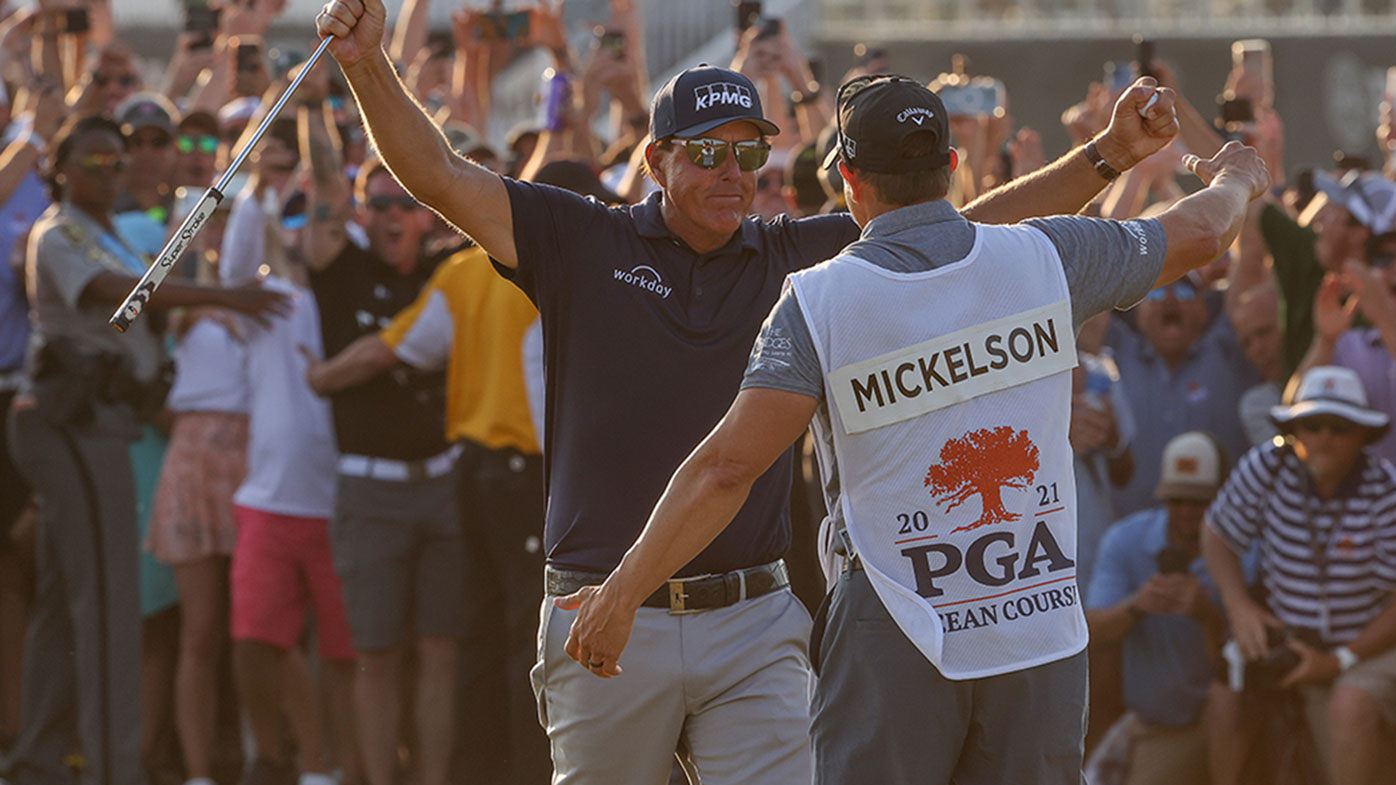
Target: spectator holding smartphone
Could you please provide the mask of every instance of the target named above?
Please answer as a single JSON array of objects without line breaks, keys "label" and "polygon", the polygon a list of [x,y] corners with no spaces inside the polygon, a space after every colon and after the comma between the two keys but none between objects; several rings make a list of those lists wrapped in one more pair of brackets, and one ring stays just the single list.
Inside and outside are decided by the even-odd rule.
[{"label": "spectator holding smartphone", "polygon": [[1161,504],[1126,517],[1106,531],[1086,595],[1086,618],[1093,643],[1123,642],[1123,684],[1130,748],[1124,784],[1204,782],[1207,776],[1207,742],[1204,713],[1215,658],[1225,631],[1225,620],[1216,601],[1210,596],[1199,544],[1203,512],[1215,496],[1225,474],[1223,453],[1214,439],[1199,430],[1173,437],[1164,449],[1155,495]]}]

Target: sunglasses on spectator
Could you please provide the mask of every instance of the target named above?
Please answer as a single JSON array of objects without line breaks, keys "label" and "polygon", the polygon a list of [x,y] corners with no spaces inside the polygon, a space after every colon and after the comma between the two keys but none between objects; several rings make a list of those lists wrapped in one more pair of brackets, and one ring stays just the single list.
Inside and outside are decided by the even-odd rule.
[{"label": "sunglasses on spectator", "polygon": [[129,165],[129,160],[125,155],[114,153],[103,154],[99,153],[85,156],[77,160],[77,165],[86,172],[91,173],[106,171],[123,172]]},{"label": "sunglasses on spectator", "polygon": [[1327,430],[1336,436],[1344,436],[1356,432],[1361,426],[1340,417],[1328,415],[1321,415],[1295,420],[1294,427],[1298,432],[1316,433],[1322,430]]},{"label": "sunglasses on spectator", "polygon": [[175,139],[176,150],[180,153],[188,154],[196,151],[206,154],[212,154],[216,152],[219,144],[219,139],[215,136],[204,134],[194,135],[180,134]]},{"label": "sunglasses on spectator", "polygon": [[1191,285],[1176,282],[1175,283],[1152,290],[1147,294],[1146,299],[1151,302],[1161,302],[1165,300],[1170,290],[1179,302],[1189,302],[1195,299],[1196,293]]},{"label": "sunglasses on spectator", "polygon": [[162,133],[157,135],[150,135],[144,136],[135,134],[127,138],[128,146],[132,148],[150,148],[158,150],[162,150],[168,147],[172,141],[169,136]]},{"label": "sunglasses on spectator", "polygon": [[689,139],[675,138],[670,140],[674,144],[683,147],[689,160],[693,163],[705,169],[713,169],[721,165],[728,155],[729,150],[734,151],[739,169],[743,171],[755,171],[764,166],[770,156],[771,146],[767,142],[754,140],[731,142],[718,139],[707,138]]},{"label": "sunglasses on spectator", "polygon": [[399,196],[388,196],[381,195],[369,197],[367,206],[374,211],[385,212],[396,206],[404,210],[411,210],[419,207],[419,202],[409,195]]},{"label": "sunglasses on spectator", "polygon": [[94,84],[99,88],[103,88],[115,81],[122,87],[132,88],[137,85],[137,80],[135,76],[129,74],[118,76],[106,75],[98,73],[94,75],[93,80]]}]

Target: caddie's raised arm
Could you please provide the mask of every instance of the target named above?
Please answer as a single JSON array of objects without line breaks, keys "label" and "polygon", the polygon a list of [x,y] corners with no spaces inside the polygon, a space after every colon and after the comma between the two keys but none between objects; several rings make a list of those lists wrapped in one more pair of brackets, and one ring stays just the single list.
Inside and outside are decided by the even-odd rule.
[{"label": "caddie's raised arm", "polygon": [[1167,237],[1167,254],[1156,285],[1164,285],[1179,278],[1191,270],[1214,261],[1231,246],[1239,233],[1245,218],[1248,203],[1266,192],[1271,184],[1267,167],[1255,149],[1234,141],[1228,143],[1209,159],[1202,159],[1195,155],[1184,156],[1183,164],[1208,186],[1181,200],[1158,217]]},{"label": "caddie's raised arm", "polygon": [[472,238],[498,262],[512,268],[517,265],[510,202],[501,177],[455,154],[444,136],[404,87],[382,46],[386,16],[383,0],[330,0],[316,17],[317,35],[337,38],[328,49],[340,66],[356,99],[372,142],[390,171],[417,200],[427,205]]}]

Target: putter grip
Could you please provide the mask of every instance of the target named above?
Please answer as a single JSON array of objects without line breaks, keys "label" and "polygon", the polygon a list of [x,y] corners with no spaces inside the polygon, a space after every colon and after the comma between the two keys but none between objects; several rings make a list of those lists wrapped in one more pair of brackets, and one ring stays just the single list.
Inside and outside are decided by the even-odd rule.
[{"label": "putter grip", "polygon": [[169,240],[154,262],[108,322],[117,330],[124,333],[141,313],[156,289],[183,255],[193,239],[206,223],[225,196],[215,188],[209,188]]}]

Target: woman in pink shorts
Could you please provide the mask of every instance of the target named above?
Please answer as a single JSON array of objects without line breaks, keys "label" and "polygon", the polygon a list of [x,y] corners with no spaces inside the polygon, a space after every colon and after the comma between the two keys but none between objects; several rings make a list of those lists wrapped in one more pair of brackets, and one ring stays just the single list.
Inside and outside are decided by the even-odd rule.
[{"label": "woman in pink shorts", "polygon": [[192,314],[175,354],[177,372],[166,406],[177,414],[154,503],[146,547],[161,562],[173,566],[179,593],[181,616],[180,648],[175,680],[175,718],[190,783],[211,783],[211,753],[216,725],[218,690],[217,670],[228,639],[229,563],[238,536],[231,498],[245,477],[248,434],[248,394],[242,339],[233,320],[218,311]]}]

